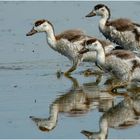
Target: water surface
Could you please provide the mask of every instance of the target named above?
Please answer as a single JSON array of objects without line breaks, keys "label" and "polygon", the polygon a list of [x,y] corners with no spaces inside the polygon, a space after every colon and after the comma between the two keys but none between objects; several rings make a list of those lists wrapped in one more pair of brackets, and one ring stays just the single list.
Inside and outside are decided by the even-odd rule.
[{"label": "water surface", "polygon": [[[98,26],[98,17],[92,19],[86,19],[85,16],[98,2],[82,2],[78,1],[64,2],[17,2],[2,2],[1,0],[0,5],[0,81],[0,134],[0,138],[30,138],[63,139],[67,138],[72,139],[82,139],[86,137],[79,133],[83,130],[98,131],[99,127],[99,121],[102,115],[110,108],[117,105],[119,102],[123,101],[125,97],[120,95],[119,96],[113,95],[107,92],[102,92],[101,89],[106,86],[104,84],[106,80],[106,75],[100,77],[101,81],[97,83],[99,75],[95,75],[87,77],[80,73],[82,71],[89,68],[97,69],[91,64],[85,63],[80,65],[80,66],[72,75],[72,77],[65,77],[57,78],[56,73],[59,70],[66,71],[70,66],[69,61],[64,57],[50,49],[46,42],[44,34],[40,34],[30,37],[26,37],[26,33],[31,29],[34,21],[43,18],[50,20],[54,24],[55,32],[58,33],[66,29],[75,28],[80,28],[87,32],[87,34],[101,38],[105,38],[99,33]],[[140,4],[139,2],[103,2],[111,8],[112,12],[112,18],[119,17],[127,17],[139,22]],[[58,120],[56,126],[53,130],[48,132],[39,130],[36,124],[28,117],[33,116],[39,118],[47,118],[51,115],[49,113],[52,105],[57,105],[62,107],[58,112]],[[139,125],[132,125],[133,127],[122,129],[117,129],[109,128],[108,138],[140,138]],[[129,94],[134,92],[133,90]]]}]

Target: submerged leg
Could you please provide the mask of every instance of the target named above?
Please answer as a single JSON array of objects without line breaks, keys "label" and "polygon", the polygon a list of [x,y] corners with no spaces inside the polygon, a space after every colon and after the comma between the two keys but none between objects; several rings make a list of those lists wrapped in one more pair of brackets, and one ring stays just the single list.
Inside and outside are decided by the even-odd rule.
[{"label": "submerged leg", "polygon": [[77,60],[73,60],[72,67],[68,70],[65,72],[64,73],[65,76],[67,76],[71,74],[71,71],[72,73],[75,69],[76,71],[77,65],[78,67],[79,61]]},{"label": "submerged leg", "polygon": [[76,78],[73,77],[69,75],[65,76],[67,78],[72,82],[72,88],[70,89],[74,89],[74,90],[78,88],[79,88],[79,84]]},{"label": "submerged leg", "polygon": [[93,71],[89,69],[88,69],[83,72],[84,76],[89,77],[87,76],[95,75],[99,75],[103,74],[103,71],[93,70]]}]

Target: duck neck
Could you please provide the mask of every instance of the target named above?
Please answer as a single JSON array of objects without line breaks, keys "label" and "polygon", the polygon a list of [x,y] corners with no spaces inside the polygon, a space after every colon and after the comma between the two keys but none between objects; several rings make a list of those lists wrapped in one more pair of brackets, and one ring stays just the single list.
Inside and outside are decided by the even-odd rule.
[{"label": "duck neck", "polygon": [[54,30],[53,28],[50,28],[49,31],[46,31],[46,36],[47,42],[52,49],[56,50],[56,40]]},{"label": "duck neck", "polygon": [[100,124],[100,131],[99,132],[101,136],[102,134],[102,138],[107,138],[108,130],[108,123],[106,119],[102,118],[101,117]]},{"label": "duck neck", "polygon": [[51,106],[50,109],[50,115],[49,119],[51,122],[52,124],[53,122],[53,126],[55,126],[57,122],[59,109],[57,104],[55,104]]},{"label": "duck neck", "polygon": [[103,47],[100,46],[98,49],[99,50],[96,50],[97,53],[96,58],[96,62],[98,66],[104,67],[105,61],[105,49],[104,51]]},{"label": "duck neck", "polygon": [[108,12],[104,14],[101,18],[99,22],[99,26],[102,31],[105,27],[106,25],[106,24],[110,17],[109,13]]}]

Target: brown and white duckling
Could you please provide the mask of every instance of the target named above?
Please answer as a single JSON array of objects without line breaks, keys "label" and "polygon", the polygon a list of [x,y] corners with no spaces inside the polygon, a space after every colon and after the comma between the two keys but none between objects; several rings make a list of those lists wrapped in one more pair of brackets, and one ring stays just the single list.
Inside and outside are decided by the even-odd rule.
[{"label": "brown and white duckling", "polygon": [[134,96],[136,97],[127,97],[122,101],[115,106],[111,108],[101,116],[99,123],[99,131],[97,132],[91,132],[86,130],[82,130],[81,133],[85,135],[88,139],[101,140],[107,139],[109,130],[109,128],[122,129],[128,128],[135,125],[140,123],[140,94],[136,95]]},{"label": "brown and white duckling", "polygon": [[[96,55],[96,53],[94,52],[89,52],[84,54],[79,57],[79,55],[78,51],[82,49],[84,46],[84,44],[85,40],[93,38],[93,37],[88,36],[84,34],[85,33],[80,30],[67,30],[63,32],[58,35],[55,35],[54,27],[50,21],[46,20],[42,19],[44,20],[39,20],[35,22],[33,27],[31,31],[25,35],[29,36],[34,35],[34,34],[42,32],[46,33],[46,36],[47,42],[52,49],[67,57],[72,63],[72,67],[66,72],[65,73],[66,75],[72,72],[77,68],[78,64],[82,61],[95,61]],[[102,41],[104,45],[106,53],[107,53],[111,50],[115,48],[114,47],[111,43],[106,41]]]},{"label": "brown and white duckling", "polygon": [[99,29],[106,38],[115,43],[123,47],[124,49],[136,51],[138,50],[140,53],[140,24],[138,24],[128,19],[122,18],[121,18],[114,20],[111,21],[109,20],[111,15],[110,10],[106,5],[102,4],[99,4],[94,7],[94,9],[85,17],[100,16],[101,18],[101,20],[99,22]]},{"label": "brown and white duckling", "polygon": [[110,53],[106,54],[105,53],[104,49],[102,45],[99,40],[93,39],[86,41],[86,47],[82,49],[79,53],[82,54],[89,51],[95,51],[97,52],[96,59],[96,64],[99,68],[109,72],[114,76],[121,81],[120,87],[122,83],[125,83],[126,86],[129,83],[126,83],[132,81],[136,82],[140,82],[140,58],[136,56],[133,52],[126,50],[112,50]]},{"label": "brown and white duckling", "polygon": [[[81,116],[86,114],[90,111],[94,109],[98,106],[100,110],[107,110],[111,107],[113,106],[114,96],[107,92],[100,92],[100,88],[96,86],[94,82],[85,83],[81,85],[79,85],[78,80],[74,78],[69,76],[67,77],[72,83],[72,85],[70,89],[64,94],[59,97],[56,98],[51,104],[49,108],[49,117],[45,118],[36,117],[34,116],[30,116],[30,117],[32,120],[37,126],[39,130],[44,131],[52,131],[58,124],[59,118],[61,113],[66,113],[70,116],[75,117]],[[89,87],[90,85],[90,89]]]}]

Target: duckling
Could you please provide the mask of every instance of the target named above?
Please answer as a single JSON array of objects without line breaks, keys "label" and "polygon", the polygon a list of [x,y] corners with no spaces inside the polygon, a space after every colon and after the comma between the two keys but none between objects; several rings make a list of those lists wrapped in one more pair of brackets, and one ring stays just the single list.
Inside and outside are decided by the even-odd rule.
[{"label": "duckling", "polygon": [[[80,62],[85,61],[92,61],[94,62],[96,57],[96,53],[94,52],[89,52],[84,54],[79,57],[79,55],[78,51],[82,49],[83,48],[85,44],[84,43],[87,39],[94,38],[84,34],[84,32],[80,30],[76,29],[67,30],[57,35],[55,35],[54,27],[53,26],[51,22],[47,20],[43,19],[35,22],[33,27],[30,32],[29,32],[25,35],[29,36],[34,35],[34,34],[43,32],[47,34],[46,35],[47,42],[52,49],[65,56],[72,62],[72,64],[71,68],[67,70],[67,71],[63,74],[68,75],[75,70],[80,63]],[[114,49],[114,46],[110,42],[102,40],[102,42],[104,45],[107,54],[110,50]]]},{"label": "duckling", "polygon": [[110,19],[111,15],[110,9],[106,5],[102,4],[99,4],[94,7],[94,9],[85,17],[100,16],[101,18],[101,20],[99,22],[99,29],[102,34],[108,39],[112,42],[113,42],[121,46],[125,49],[127,50],[136,51],[140,52],[140,24],[138,24],[134,22],[129,19],[123,18],[121,18],[114,20],[111,21]]},{"label": "duckling", "polygon": [[93,132],[85,130],[82,130],[81,133],[85,135],[88,139],[92,139],[101,140],[106,139],[108,138],[108,134],[109,128],[122,129],[122,128],[125,129],[140,123],[140,94],[136,95],[134,96],[136,97],[127,97],[122,101],[115,106],[111,108],[101,116],[99,123],[99,128],[101,129],[97,132]]},{"label": "duckling", "polygon": [[140,82],[140,72],[139,74],[140,68],[140,58],[137,56],[132,52],[128,50],[112,50],[110,53],[106,54],[105,53],[104,49],[100,41],[95,39],[91,39],[87,41],[86,44],[85,48],[84,48],[78,53],[82,54],[86,52],[92,51],[96,51],[97,52],[96,59],[96,65],[102,70],[110,73],[120,81],[121,81],[119,86],[125,86],[129,83],[133,81],[134,83],[136,82]]},{"label": "duckling", "polygon": [[[33,116],[30,116],[31,120],[36,124],[39,130],[49,132],[47,131],[51,131],[57,126],[59,119],[60,113],[66,113],[70,116],[74,116],[72,117],[84,115],[86,114],[97,107],[98,106],[100,110],[108,110],[111,106],[112,108],[113,102],[115,97],[109,93],[107,92],[100,92],[100,89],[96,87],[94,82],[86,83],[79,85],[78,80],[70,76],[68,77],[67,77],[72,83],[72,85],[70,89],[64,94],[57,98],[52,103],[49,108],[49,117],[45,118],[41,118]],[[90,85],[90,89],[89,87]]]}]

